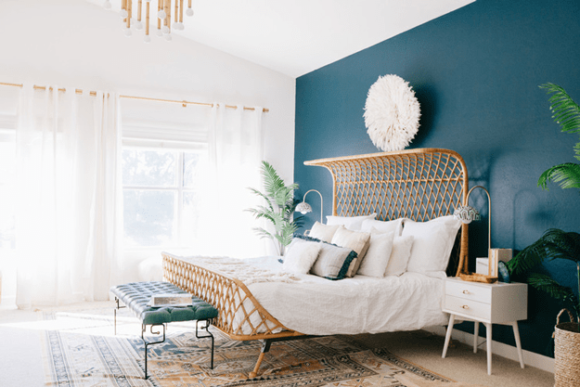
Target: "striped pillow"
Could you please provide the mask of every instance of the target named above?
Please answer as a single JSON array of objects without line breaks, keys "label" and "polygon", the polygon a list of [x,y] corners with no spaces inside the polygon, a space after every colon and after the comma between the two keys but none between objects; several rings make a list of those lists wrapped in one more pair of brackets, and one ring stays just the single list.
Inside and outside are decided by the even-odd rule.
[{"label": "striped pillow", "polygon": [[311,270],[310,273],[327,279],[336,280],[344,279],[352,262],[356,260],[357,256],[356,252],[350,249],[341,247],[333,244],[324,242],[312,237],[301,235],[295,235],[293,242],[300,239],[313,242],[319,242],[322,247],[319,253],[318,257]]},{"label": "striped pillow", "polygon": [[349,267],[352,261],[357,256],[356,252],[349,249],[322,242],[321,243],[321,248],[317,259],[311,269],[311,273],[318,276],[333,280],[339,280],[345,278]]}]

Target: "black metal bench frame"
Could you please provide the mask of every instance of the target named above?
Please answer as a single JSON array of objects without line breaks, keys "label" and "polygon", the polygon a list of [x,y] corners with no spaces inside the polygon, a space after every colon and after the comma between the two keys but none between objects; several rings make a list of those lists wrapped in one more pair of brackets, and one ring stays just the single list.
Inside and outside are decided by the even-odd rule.
[{"label": "black metal bench frame", "polygon": [[[141,337],[144,344],[144,378],[148,380],[148,346],[158,344],[165,342],[166,336],[166,323],[158,324],[143,324],[142,322]],[[211,323],[210,319],[203,320],[196,320],[196,338],[211,338],[211,369],[214,369],[214,347],[215,339],[213,335],[209,330]],[[144,336],[147,329],[149,325],[151,334],[156,335],[162,334],[163,339],[159,341],[147,341]],[[116,335],[117,310],[128,307],[126,305],[121,307],[119,298],[115,296],[116,307],[114,309],[114,334]],[[206,322],[205,326],[201,328],[206,330],[207,335],[201,336],[199,334],[199,322]],[[155,332],[153,331],[154,327],[162,327],[162,331]]]}]

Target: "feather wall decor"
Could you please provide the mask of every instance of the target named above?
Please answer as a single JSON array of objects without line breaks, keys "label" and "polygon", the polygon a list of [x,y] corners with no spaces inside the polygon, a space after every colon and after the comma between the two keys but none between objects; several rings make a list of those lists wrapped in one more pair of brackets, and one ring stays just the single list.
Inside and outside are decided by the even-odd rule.
[{"label": "feather wall decor", "polygon": [[420,115],[420,106],[414,92],[407,81],[396,75],[390,75],[380,76],[376,82],[369,89],[365,106],[364,118],[368,133],[374,145],[384,151],[394,151],[401,150],[408,146],[418,131]]}]

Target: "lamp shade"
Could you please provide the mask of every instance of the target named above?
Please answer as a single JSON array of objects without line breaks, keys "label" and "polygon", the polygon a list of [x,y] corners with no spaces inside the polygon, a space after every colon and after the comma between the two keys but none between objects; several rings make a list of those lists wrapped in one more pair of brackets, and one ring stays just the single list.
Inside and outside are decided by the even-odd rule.
[{"label": "lamp shade", "polygon": [[303,201],[296,206],[296,211],[300,212],[300,213],[304,214],[312,212],[312,207],[307,203]]},{"label": "lamp shade", "polygon": [[473,221],[480,221],[480,215],[478,211],[474,208],[470,206],[461,206],[456,208],[454,212],[454,218],[460,220],[462,223],[467,224],[471,223]]}]

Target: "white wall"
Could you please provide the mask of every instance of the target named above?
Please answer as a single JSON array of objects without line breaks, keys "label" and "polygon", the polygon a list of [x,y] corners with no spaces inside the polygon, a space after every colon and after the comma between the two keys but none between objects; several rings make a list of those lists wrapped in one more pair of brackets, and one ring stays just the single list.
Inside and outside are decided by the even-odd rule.
[{"label": "white wall", "polygon": [[[289,182],[293,180],[294,144],[295,81],[290,77],[178,36],[169,42],[154,37],[150,45],[143,42],[143,31],[135,31],[131,38],[124,37],[122,24],[118,14],[83,0],[0,0],[0,82],[20,83],[29,82],[38,85],[54,85],[92,90],[116,91],[122,94],[204,102],[219,102],[235,105],[267,107],[270,111],[263,116],[265,159],[274,165],[285,180]],[[4,267],[4,298],[13,296],[15,282],[5,271],[13,272],[13,267]],[[140,253],[139,257],[125,257],[135,263],[146,256]],[[160,257],[158,252],[149,252],[148,256]],[[186,23],[196,22],[187,18]]]},{"label": "white wall", "polygon": [[[287,181],[293,180],[295,94],[295,79],[178,36],[169,42],[153,37],[153,43],[145,44],[142,40],[144,31],[135,31],[131,38],[124,37],[122,23],[118,14],[82,0],[0,0],[0,82],[21,83],[27,81],[40,85],[55,84],[93,90],[97,89],[115,91],[125,94],[205,102],[222,102],[233,105],[262,106],[271,109],[264,117],[264,132],[265,158],[273,164]],[[195,23],[195,17],[186,19],[185,23]]]}]

